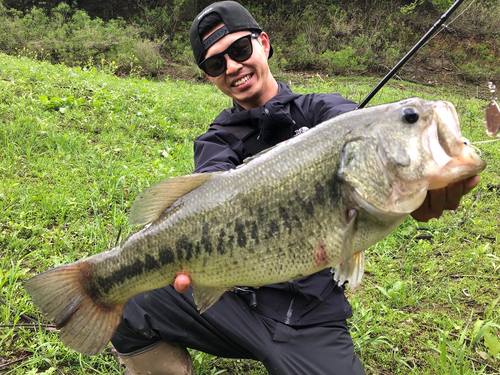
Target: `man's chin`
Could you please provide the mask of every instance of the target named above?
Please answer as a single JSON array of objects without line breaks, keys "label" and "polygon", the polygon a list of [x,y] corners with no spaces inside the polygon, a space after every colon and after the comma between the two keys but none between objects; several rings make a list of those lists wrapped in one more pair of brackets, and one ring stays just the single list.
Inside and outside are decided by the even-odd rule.
[{"label": "man's chin", "polygon": [[257,101],[260,96],[255,87],[256,86],[248,86],[248,87],[241,89],[237,88],[233,88],[233,90],[231,90],[231,94],[230,96],[239,104],[244,106],[245,105],[239,103],[251,103]]}]

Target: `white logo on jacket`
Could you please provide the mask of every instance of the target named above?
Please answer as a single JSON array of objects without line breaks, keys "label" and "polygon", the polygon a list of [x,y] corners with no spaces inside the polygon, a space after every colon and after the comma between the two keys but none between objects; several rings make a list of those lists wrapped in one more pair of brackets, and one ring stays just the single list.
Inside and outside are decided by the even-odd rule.
[{"label": "white logo on jacket", "polygon": [[309,128],[304,126],[297,130],[295,130],[295,134],[294,137],[306,132],[306,131],[310,129]]}]

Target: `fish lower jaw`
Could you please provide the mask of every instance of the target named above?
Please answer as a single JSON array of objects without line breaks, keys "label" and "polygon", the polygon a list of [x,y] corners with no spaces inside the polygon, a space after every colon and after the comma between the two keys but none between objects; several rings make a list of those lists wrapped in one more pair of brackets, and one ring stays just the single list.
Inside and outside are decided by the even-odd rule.
[{"label": "fish lower jaw", "polygon": [[454,158],[437,173],[432,176],[429,181],[429,190],[433,190],[445,187],[450,183],[463,180],[478,174],[486,167],[486,163],[472,150],[473,154],[465,155]]},{"label": "fish lower jaw", "polygon": [[425,197],[425,191],[423,188],[420,192],[416,192],[406,197],[401,197],[396,194],[385,202],[387,204],[383,205],[374,202],[372,203],[365,199],[361,198],[361,196],[355,192],[351,196],[360,207],[370,215],[375,217],[379,220],[387,222],[393,222],[399,218],[403,218],[420,206]]},{"label": "fish lower jaw", "polygon": [[459,130],[449,129],[445,123],[433,120],[430,126],[424,131],[423,140],[423,145],[425,150],[435,163],[432,170],[428,170],[429,190],[433,190],[445,187],[450,183],[462,180],[477,174],[485,168],[486,164],[478,155],[473,148],[469,146],[470,142],[460,134]]}]

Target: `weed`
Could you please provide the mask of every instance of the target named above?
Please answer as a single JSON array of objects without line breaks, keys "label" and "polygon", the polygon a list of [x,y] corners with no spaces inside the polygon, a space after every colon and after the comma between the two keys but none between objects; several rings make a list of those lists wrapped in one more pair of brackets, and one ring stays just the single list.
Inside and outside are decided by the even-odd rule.
[{"label": "weed", "polygon": [[0,32],[6,36],[0,43],[0,50],[20,56],[49,61],[55,63],[63,62],[71,66],[84,66],[88,69],[95,69],[121,74],[144,75],[156,75],[163,64],[163,60],[160,56],[157,44],[151,41],[145,41],[139,35],[137,28],[132,25],[126,25],[123,20],[111,20],[106,23],[98,18],[92,19],[86,12],[74,8],[63,2],[49,11],[34,7],[24,15],[19,12],[7,9],[0,2]]},{"label": "weed", "polygon": [[[169,80],[153,81],[135,77],[123,79],[95,67],[77,68],[0,54],[0,212],[0,296],[6,303],[0,305],[0,351],[6,360],[23,360],[1,370],[14,375],[30,373],[115,374],[119,371],[114,359],[104,354],[91,358],[77,354],[61,343],[24,291],[23,284],[31,275],[108,249],[131,233],[127,216],[132,202],[143,189],[166,178],[190,173],[193,168],[193,139],[205,130],[216,115],[232,103],[213,86]],[[348,294],[355,315],[349,322],[356,351],[369,373],[405,374],[409,372],[424,374],[442,373],[495,374],[499,363],[498,343],[499,339],[498,287],[499,275],[498,218],[499,152],[497,143],[478,144],[489,166],[481,184],[463,199],[460,208],[428,223],[417,223],[408,218],[393,234],[366,251],[366,273],[359,290]],[[486,102],[475,98],[476,87],[460,92],[451,87],[433,88],[391,81],[374,99],[373,105],[415,96],[431,99],[445,99],[455,103],[461,119],[463,135],[473,141],[487,140],[484,128],[483,109]],[[377,81],[362,77],[302,76],[283,76],[297,93],[340,91],[346,97],[360,101]],[[197,374],[266,374],[264,367],[255,361],[222,359],[192,350]],[[41,324],[26,329],[23,314],[36,318]]]}]

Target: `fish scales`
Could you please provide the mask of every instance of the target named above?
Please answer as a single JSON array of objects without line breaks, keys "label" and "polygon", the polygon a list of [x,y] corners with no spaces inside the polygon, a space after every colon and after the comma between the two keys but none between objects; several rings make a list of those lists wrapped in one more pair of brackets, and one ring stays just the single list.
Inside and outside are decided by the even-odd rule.
[{"label": "fish scales", "polygon": [[[165,279],[172,280],[177,272],[187,271],[195,285],[229,288],[236,285],[261,285],[275,281],[277,276],[283,281],[310,273],[311,268],[323,269],[330,261],[315,267],[313,253],[319,239],[325,236],[327,232],[336,233],[343,230],[331,214],[331,206],[337,206],[340,198],[335,179],[336,169],[329,168],[331,161],[326,163],[325,159],[339,159],[340,151],[333,155],[331,151],[338,149],[319,131],[304,142],[299,143],[299,149],[294,148],[277,156],[268,155],[265,162],[258,164],[250,162],[245,168],[236,169],[225,178],[216,176],[204,185],[184,197],[178,204],[182,206],[182,210],[176,210],[164,220],[133,236],[114,252],[108,261],[100,261],[93,274],[106,286],[105,292],[112,301],[125,300],[132,293],[136,293],[165,285]],[[296,157],[302,150],[307,151],[313,147],[326,150],[316,155],[302,158]],[[170,262],[160,265],[160,254],[165,253],[165,236],[169,239],[169,251],[173,256],[164,255]],[[329,248],[339,252],[340,234],[332,238]],[[265,212],[265,216],[258,221],[252,218],[255,211]],[[238,189],[238,195],[231,197],[224,193]],[[228,227],[227,222],[229,216],[234,224]],[[142,248],[148,248],[148,254],[142,255]],[[338,254],[332,253],[330,257],[333,261]],[[304,248],[311,248],[311,253],[304,252]],[[218,255],[217,260],[211,259],[214,254]],[[188,239],[184,233],[192,233]],[[284,201],[285,191],[289,198]],[[283,264],[291,264],[284,269]],[[294,158],[289,162],[292,152]],[[342,136],[336,142],[342,142]]]},{"label": "fish scales", "polygon": [[[392,232],[410,213],[421,205],[428,190],[474,175],[486,165],[462,139],[456,113],[451,103],[426,101],[415,98],[352,112],[337,117],[245,161],[243,165],[227,172],[179,177],[158,183],[141,193],[132,206],[130,220],[132,224],[145,226],[114,249],[37,275],[27,282],[26,289],[46,316],[61,328],[60,337],[68,346],[88,355],[98,354],[109,341],[119,322],[124,304],[132,295],[171,284],[179,273],[190,275],[195,301],[202,312],[211,306],[226,291],[238,286],[259,286],[294,279],[333,266],[337,281],[356,285],[360,282],[364,265],[364,250]],[[78,334],[84,328],[93,333],[84,337]],[[50,289],[60,291],[56,295]]]}]

